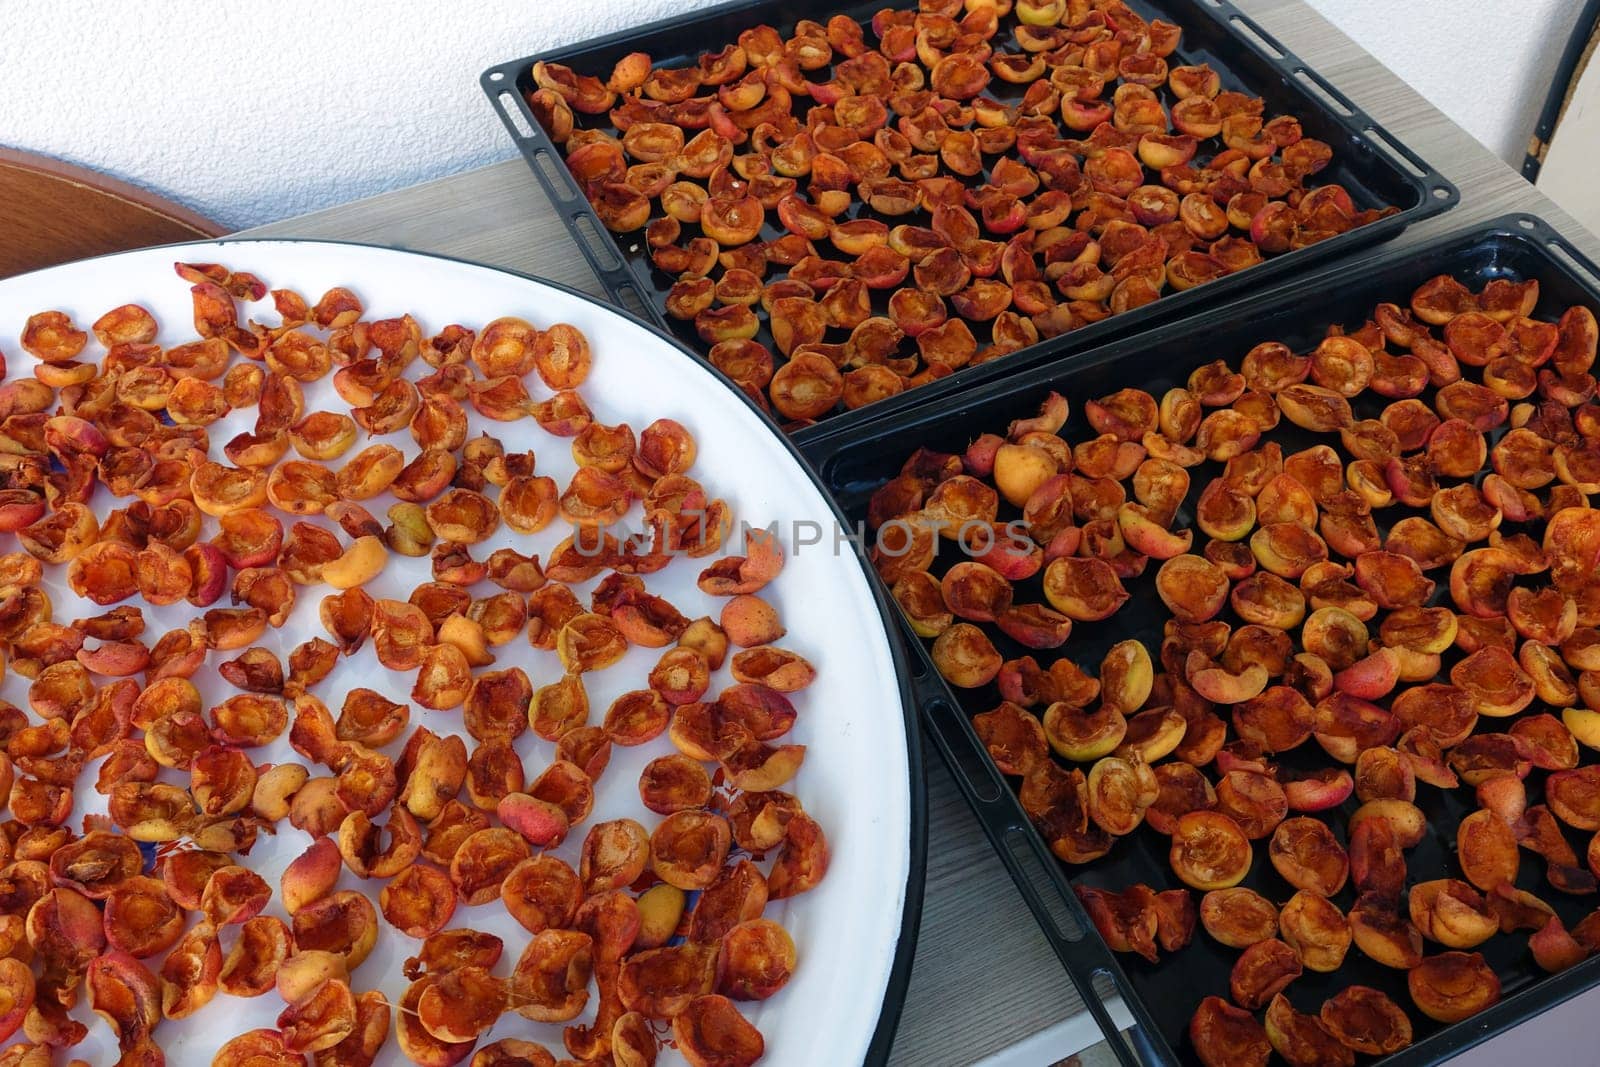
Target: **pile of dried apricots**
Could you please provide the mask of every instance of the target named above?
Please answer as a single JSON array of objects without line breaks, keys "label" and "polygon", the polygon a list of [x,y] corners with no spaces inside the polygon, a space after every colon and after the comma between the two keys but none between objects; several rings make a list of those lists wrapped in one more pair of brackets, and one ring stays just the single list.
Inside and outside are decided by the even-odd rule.
[{"label": "pile of dried apricots", "polygon": [[[19,341],[30,358],[0,384],[0,531],[14,543],[0,558],[0,642],[6,673],[26,680],[26,709],[0,701],[0,1037],[3,1065],[45,1065],[89,1036],[72,1011],[84,1000],[111,1028],[127,1065],[164,1063],[162,1023],[202,1013],[217,995],[283,998],[276,1025],[227,1040],[214,1063],[365,1065],[398,1051],[419,1065],[550,1066],[556,1056],[525,1039],[476,1045],[506,1011],[549,1024],[595,1016],[565,1029],[566,1061],[648,1067],[667,1043],[697,1067],[753,1064],[765,1042],[736,1004],[774,995],[794,973],[797,947],[765,906],[813,888],[829,866],[825,833],[785,788],[800,769],[806,746],[786,742],[813,665],[776,643],[786,632],[773,603],[758,594],[781,573],[784,551],[770,535],[746,534],[744,555],[726,554],[730,509],[690,475],[697,447],[687,427],[663,418],[635,431],[595,420],[579,391],[595,358],[579,329],[506,318],[426,336],[411,315],[369,320],[353,291],[335,287],[312,304],[289,288],[269,291],[278,325],[241,321],[240,307],[269,297],[265,282],[219,265],[177,264],[192,289],[195,340],[163,347],[154,315],[134,303],[112,309],[84,330],[59,310],[32,314]],[[673,750],[648,762],[636,788],[656,827],[623,817],[589,825],[574,866],[548,851],[581,831],[613,751],[667,737]],[[335,713],[317,692],[339,661],[366,648],[385,670],[415,677],[409,704],[353,687]],[[487,431],[469,438],[469,412],[486,423],[532,420],[578,467],[564,488]],[[643,685],[592,716],[585,683],[635,647],[661,650]],[[417,940],[400,1004],[362,986],[360,968],[382,936]],[[713,611],[693,619],[647,588],[646,579],[682,557],[692,561]],[[272,887],[248,860],[260,835],[304,835],[307,846]],[[498,903],[528,932],[524,944],[450,924],[458,906]],[[366,588],[400,556],[429,560],[432,576],[403,599],[374,598]],[[531,535],[560,520],[574,531],[545,556],[477,548],[503,528]],[[304,635],[283,660],[270,647],[300,596],[319,596],[323,636]],[[555,745],[555,759],[534,774],[512,744],[526,732]],[[307,410],[304,386],[328,378],[349,410]],[[253,408],[254,426],[213,448],[208,427]],[[149,634],[144,607],[180,609],[186,625]],[[53,603],[41,580],[57,568],[81,602]],[[648,534],[623,541],[609,531],[637,504]],[[525,641],[547,684],[504,662]],[[216,676],[234,692],[208,707],[195,682]],[[260,750],[283,737],[300,761],[261,763]],[[78,792],[103,794],[107,814],[85,814]],[[411,703],[438,717],[435,730],[414,722]],[[382,438],[408,432],[414,457]],[[597,578],[585,605],[573,588]],[[733,682],[713,688],[725,662]]]},{"label": "pile of dried apricots", "polygon": [[[1544,899],[1516,885],[1524,851],[1539,857],[1553,893],[1595,895],[1600,867],[1600,765],[1579,755],[1600,748],[1600,510],[1600,411],[1593,372],[1598,332],[1591,310],[1573,306],[1555,322],[1536,319],[1537,281],[1493,280],[1479,293],[1444,275],[1301,354],[1276,341],[1258,344],[1236,365],[1210,361],[1160,397],[1133,387],[1082,403],[1088,432],[1067,441],[1068,401],[1051,393],[1037,416],[976,438],[962,455],[919,450],[872,498],[868,521],[878,532],[875,565],[947,682],[1002,698],[972,723],[1001,772],[1020,778],[1020,803],[1055,854],[1069,865],[1091,864],[1133,834],[1167,837],[1173,886],[1077,890],[1107,944],[1153,961],[1190,943],[1197,922],[1218,943],[1241,950],[1227,990],[1203,990],[1187,1036],[1207,1067],[1265,1064],[1274,1051],[1294,1067],[1337,1067],[1411,1043],[1408,1011],[1383,991],[1354,983],[1307,1014],[1282,995],[1305,972],[1337,972],[1350,948],[1405,975],[1411,1006],[1433,1021],[1458,1022],[1498,1001],[1501,981],[1475,947],[1521,930],[1537,966],[1555,973],[1600,950],[1600,911],[1569,930]],[[1137,590],[1167,610],[1157,650],[1131,639],[1114,644],[1093,673],[1061,653],[1076,628],[1112,618]],[[1456,826],[1429,827],[1418,797],[1426,790],[1462,790],[1472,811]],[[1430,832],[1454,836],[1454,867],[1413,872],[1407,855]],[[1293,895],[1277,902],[1239,883],[1264,859]],[[1030,653],[1005,659],[990,636],[995,630]],[[1345,841],[1317,813],[1348,811]]]},{"label": "pile of dried apricots", "polygon": [[1294,115],[1266,116],[1262,99],[1228,89],[1210,66],[1172,64],[1182,27],[1141,17],[1120,0],[922,0],[913,10],[882,9],[865,26],[846,15],[798,22],[789,38],[764,25],[684,68],[657,67],[645,52],[626,55],[606,77],[543,61],[533,65],[528,102],[607,228],[643,234],[653,266],[676,281],[665,299],[666,314],[692,323],[712,362],[757,401],[799,427],[842,407],[854,409],[982,362],[1367,224],[1394,209],[1357,206],[1343,187],[1308,183],[1333,160],[1330,145],[1306,136]]}]

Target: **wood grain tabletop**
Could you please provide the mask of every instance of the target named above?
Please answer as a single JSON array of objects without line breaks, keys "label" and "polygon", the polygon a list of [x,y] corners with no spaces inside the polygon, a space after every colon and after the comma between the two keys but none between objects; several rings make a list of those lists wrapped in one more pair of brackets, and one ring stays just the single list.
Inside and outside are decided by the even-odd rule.
[{"label": "wood grain tabletop", "polygon": [[[926,893],[918,950],[891,1063],[899,1067],[932,1067],[976,1063],[1082,1012],[1081,1002],[987,842],[945,767],[929,753],[929,852]],[[360,241],[449,255],[542,276],[600,296],[598,283],[526,165],[517,159],[247,231],[242,236],[289,236]],[[1407,245],[1507,212],[1527,211],[1545,218],[1589,255],[1600,258],[1600,243],[1499,159],[1300,0],[1235,0],[1240,9],[1460,188],[1463,202],[1454,210],[1409,229],[1390,246]],[[1078,1051],[1064,1046],[1040,1063]]]}]

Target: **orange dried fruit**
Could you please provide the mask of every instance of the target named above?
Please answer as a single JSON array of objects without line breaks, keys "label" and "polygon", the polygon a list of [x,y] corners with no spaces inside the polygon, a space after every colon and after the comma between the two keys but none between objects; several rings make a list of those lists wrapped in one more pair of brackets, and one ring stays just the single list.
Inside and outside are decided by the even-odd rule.
[{"label": "orange dried fruit", "polygon": [[581,1013],[589,998],[588,987],[594,964],[594,947],[590,935],[575,930],[545,929],[535,934],[523,951],[509,980],[509,996],[512,1009],[527,1018],[543,1022],[561,1022],[571,1020]]},{"label": "orange dried fruit", "polygon": [[1182,881],[1196,889],[1209,890],[1229,888],[1238,884],[1250,869],[1252,857],[1249,841],[1234,820],[1221,813],[1195,810],[1179,818],[1173,833],[1170,858],[1174,871]]},{"label": "orange dried fruit", "polygon": [[1352,985],[1325,1001],[1319,1013],[1322,1025],[1351,1051],[1372,1055],[1386,1055],[1407,1047],[1412,1040],[1412,1026],[1404,1011],[1382,992],[1364,985]]},{"label": "orange dried fruit", "polygon": [[1202,1000],[1188,1027],[1189,1038],[1200,1061],[1208,1067],[1232,1067],[1239,1064],[1265,1066],[1272,1052],[1266,1032],[1251,1014],[1216,996],[1208,996]]}]

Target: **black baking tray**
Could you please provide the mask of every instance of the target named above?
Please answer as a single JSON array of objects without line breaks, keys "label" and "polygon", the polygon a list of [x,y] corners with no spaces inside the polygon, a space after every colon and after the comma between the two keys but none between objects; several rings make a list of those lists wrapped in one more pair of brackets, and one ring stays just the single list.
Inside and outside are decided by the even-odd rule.
[{"label": "black baking tray", "polygon": [[[1174,63],[1209,63],[1221,76],[1224,87],[1263,97],[1269,115],[1285,113],[1299,117],[1305,134],[1333,146],[1333,163],[1316,178],[1316,184],[1341,183],[1361,208],[1392,205],[1399,213],[1185,292],[1172,292],[1157,301],[859,409],[824,415],[819,426],[857,423],[932,401],[1076,352],[1248,290],[1259,289],[1296,275],[1308,266],[1396,236],[1409,225],[1448,210],[1460,200],[1457,188],[1226,0],[1128,0],[1145,18],[1163,18],[1184,28]],[[702,355],[707,349],[690,324],[664,315],[663,301],[675,278],[652,267],[640,231],[615,236],[603,227],[565,165],[560,147],[553,143],[529,110],[524,94],[532,89],[531,66],[539,60],[563,63],[582,73],[608,75],[616,61],[630,52],[645,51],[660,66],[681,66],[733,40],[745,29],[768,23],[787,34],[798,20],[844,13],[865,23],[881,8],[911,6],[902,0],[737,0],[692,13],[495,66],[482,73],[481,85],[608,294],[623,307],[664,327]],[[1021,97],[1015,88],[994,80],[987,91],[1005,101]],[[580,117],[580,124],[608,127],[608,117]],[[822,431],[815,425],[796,432],[801,441]],[[974,324],[981,344],[988,336],[983,324]],[[842,331],[831,331],[828,340],[843,340]],[[777,235],[769,220],[765,238]],[[920,215],[888,222],[926,220]],[[857,204],[851,212],[873,214]],[[764,323],[760,339],[771,341]]]},{"label": "black baking tray", "polygon": [[[1010,420],[1033,415],[1048,390],[1067,396],[1073,412],[1064,433],[1083,435],[1082,402],[1130,385],[1160,395],[1201,364],[1222,357],[1234,365],[1254,344],[1274,339],[1306,352],[1335,324],[1358,327],[1380,301],[1407,304],[1416,286],[1444,272],[1477,289],[1493,278],[1538,279],[1542,293],[1536,316],[1551,319],[1573,303],[1600,309],[1600,270],[1538,218],[1515,214],[1432,242],[1364,261],[1358,269],[1326,270],[1278,290],[1096,349],[1069,363],[1043,367],[963,393],[954,403],[930,404],[857,430],[833,430],[801,446],[852,523],[863,523],[869,497],[917,447],[959,452],[982,431],[1003,432]],[[1027,820],[1010,785],[989,760],[968,719],[1000,701],[995,686],[959,692],[938,679],[922,641],[903,631],[921,651],[912,662],[925,728],[950,765],[973,808],[1086,1003],[1096,1005],[1095,985],[1109,981],[1127,1005],[1136,1025],[1128,1043],[1111,1038],[1124,1065],[1197,1063],[1184,1031],[1201,995],[1226,995],[1229,971],[1237,955],[1197,931],[1193,944],[1152,966],[1132,955],[1113,956],[1088,922],[1071,884],[1121,889],[1135,882],[1173,888],[1166,838],[1144,827],[1093,864],[1069,868],[1056,860]],[[1354,948],[1335,975],[1305,975],[1286,992],[1301,1010],[1315,1011],[1323,999],[1352,982],[1377,986],[1407,1008],[1417,1032],[1413,1046],[1382,1061],[1385,1067],[1412,1067],[1438,1063],[1600,982],[1600,955],[1556,976],[1538,970],[1526,948],[1527,933],[1496,936],[1479,949],[1503,980],[1500,1003],[1462,1023],[1442,1027],[1412,1009],[1402,973],[1377,966]],[[1065,653],[1092,670],[1110,644],[1130,637],[1158,647],[1161,614],[1139,607],[1155,601],[1152,566],[1142,578],[1125,582],[1133,599],[1109,621],[1075,626]],[[1423,787],[1418,801],[1429,819],[1429,836],[1408,856],[1412,875],[1459,877],[1453,846],[1456,824],[1470,809],[1459,793]],[[1554,905],[1568,927],[1600,905],[1600,896],[1564,897],[1544,884],[1543,863],[1527,853],[1518,883]],[[1281,903],[1291,891],[1258,851],[1246,884]],[[1271,435],[1291,450],[1315,439],[1285,423]],[[1328,817],[1342,841],[1354,800]],[[1029,652],[986,626],[1006,658]],[[1221,468],[1209,462],[1195,472],[1194,496]],[[1530,803],[1540,802],[1543,773],[1529,777]],[[1348,885],[1335,900],[1347,912],[1354,895]],[[1193,495],[1179,518],[1192,525]],[[1588,841],[1568,833],[1581,858]],[[1600,762],[1597,753],[1584,750],[1583,763]],[[1018,599],[1041,600],[1036,588]],[[1296,752],[1280,758],[1293,767]]]}]

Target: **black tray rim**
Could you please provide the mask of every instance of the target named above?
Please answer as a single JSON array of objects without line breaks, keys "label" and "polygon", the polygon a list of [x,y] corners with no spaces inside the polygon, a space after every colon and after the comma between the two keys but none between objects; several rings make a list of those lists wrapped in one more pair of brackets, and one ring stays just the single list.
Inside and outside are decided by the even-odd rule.
[{"label": "black tray rim", "polygon": [[[898,621],[916,664],[916,687],[926,728],[1046,937],[1096,1020],[1094,982],[1110,979],[1134,1023],[1123,1035],[1101,1023],[1103,1036],[1123,1067],[1174,1067],[1181,1062],[1144,1005],[1118,959],[1095,930],[1068,879],[1065,865],[1051,854],[1023,812],[1013,787],[991,761],[954,692],[936,673],[926,642],[914,636],[903,618]],[[1464,1021],[1450,1025],[1406,1049],[1374,1061],[1374,1067],[1434,1067],[1600,985],[1600,954],[1566,970],[1547,976]],[[1525,245],[1553,271],[1569,275],[1600,304],[1600,266],[1540,216],[1526,212],[1513,212],[1449,231],[1364,265],[1373,268],[1407,258],[1420,260],[1451,247],[1489,238]],[[963,397],[976,405],[1011,394],[1044,388],[1047,377],[1114,363],[1134,348],[1178,339],[1194,328],[1192,320],[1170,323],[1098,346],[1068,366],[1040,365],[1015,378],[990,382]],[[828,465],[845,450],[869,447],[885,434],[941,405],[929,404],[857,427],[841,427],[801,443],[801,449],[825,481]],[[1270,290],[1212,311],[1247,321],[1254,309],[1281,304],[1291,292]],[[1313,290],[1334,283],[1349,265],[1329,268],[1302,278],[1291,289]],[[1008,839],[1020,834],[1037,864],[1017,855]],[[1076,937],[1067,932],[1057,915],[1064,907],[1081,931]],[[1037,880],[1042,876],[1054,898],[1047,898]]]},{"label": "black tray rim", "polygon": [[[902,699],[906,737],[910,826],[909,863],[900,929],[879,1015],[863,1064],[886,1064],[892,1048],[909,983],[923,909],[928,847],[928,808],[925,754],[916,718],[917,701],[911,684],[908,652],[883,591],[863,556],[852,553],[866,580],[887,639]],[[620,317],[660,338],[700,368],[712,373],[750,409],[770,423],[770,419],[723,374],[689,350],[678,339],[651,322],[567,284],[524,271],[447,254],[364,241],[330,238],[229,235],[218,238],[170,243],[85,257],[73,263],[108,259],[134,252],[147,252],[222,245],[298,244],[347,246],[402,253],[493,271],[546,286]],[[818,472],[787,436],[777,434],[781,444],[806,473],[842,529],[847,527],[842,510],[822,485]],[[20,278],[56,269],[45,267],[13,277]]]},{"label": "black tray rim", "polygon": [[[1246,279],[1258,290],[1284,284],[1332,260],[1388,240],[1413,225],[1454,209],[1461,201],[1460,189],[1229,0],[1204,0],[1194,6],[1238,44],[1275,69],[1294,93],[1369,149],[1395,178],[1413,190],[1417,202],[1395,214],[1189,290],[1168,293],[1153,303],[1035,344],[858,409],[831,414],[788,435],[806,443],[839,426],[859,425],[917,406],[926,398],[947,398],[978,383],[1007,378],[1032,366],[1070,356],[1248,292]],[[666,313],[648,298],[639,263],[621,254],[626,235],[610,233],[600,222],[552,141],[516,87],[518,76],[538,61],[562,61],[660,33],[688,30],[751,7],[752,0],[729,1],[493,65],[480,74],[480,87],[609,297],[629,310],[668,329]],[[506,108],[503,95],[513,100],[514,112]]]}]

